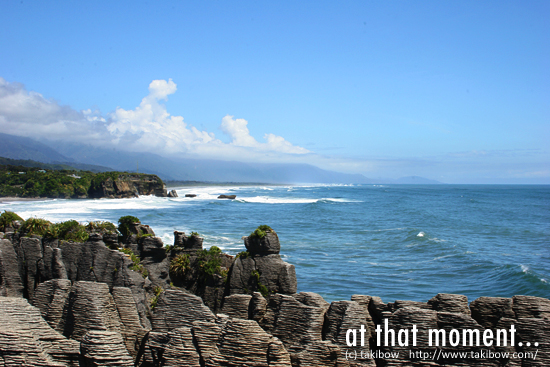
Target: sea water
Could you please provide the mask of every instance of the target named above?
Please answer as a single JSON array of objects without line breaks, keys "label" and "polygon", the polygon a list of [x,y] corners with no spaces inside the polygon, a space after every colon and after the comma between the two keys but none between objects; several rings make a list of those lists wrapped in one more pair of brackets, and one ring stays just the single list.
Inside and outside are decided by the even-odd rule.
[{"label": "sea water", "polygon": [[[426,301],[438,293],[454,293],[467,295],[470,301],[481,296],[510,297],[521,294],[550,298],[550,186],[488,185],[381,185],[219,186],[189,186],[176,188],[179,198],[163,198],[148,196],[130,199],[49,200],[0,203],[0,210],[13,210],[24,218],[38,217],[57,222],[72,219],[82,222],[101,220],[116,222],[120,216],[132,215],[149,225],[166,244],[173,244],[173,231],[198,232],[204,239],[204,247],[216,246],[233,255],[245,250],[242,237],[251,233],[258,225],[267,224],[277,232],[281,243],[281,258],[295,266],[298,280],[298,291],[312,291],[320,294],[328,301],[350,299],[351,294],[364,294],[382,297],[383,301],[408,300]],[[238,195],[235,200],[216,199],[221,194]],[[197,194],[195,198],[185,198],[184,194]]]}]

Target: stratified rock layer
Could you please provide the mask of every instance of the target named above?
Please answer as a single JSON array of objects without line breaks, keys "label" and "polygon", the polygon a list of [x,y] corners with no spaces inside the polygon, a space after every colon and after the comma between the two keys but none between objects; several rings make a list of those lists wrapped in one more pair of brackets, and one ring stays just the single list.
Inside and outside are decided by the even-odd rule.
[{"label": "stratified rock layer", "polygon": [[52,329],[42,317],[38,308],[31,306],[26,299],[17,297],[0,297],[0,361],[6,366],[16,366],[20,365],[35,366],[61,366],[65,365],[78,366],[79,352],[79,343],[69,339]]},{"label": "stratified rock layer", "polygon": [[[515,296],[511,298],[481,297],[468,305],[467,296],[441,293],[426,302],[399,300],[386,304],[377,296],[353,295],[350,301],[326,302],[320,295],[309,292],[296,293],[297,286],[294,267],[280,259],[278,236],[269,229],[264,237],[249,237],[244,240],[248,251],[234,258],[215,249],[202,250],[202,238],[175,231],[174,245],[166,249],[150,227],[134,222],[129,235],[120,242],[116,235],[92,233],[86,243],[67,242],[8,232],[0,242],[0,366],[212,366],[297,366],[301,367],[336,366],[366,367],[381,366],[550,366],[550,299],[530,296]],[[505,332],[516,329],[514,343],[509,335],[506,343],[486,345],[476,342],[476,335]],[[170,263],[178,256],[184,260],[180,274],[170,272]],[[459,345],[451,345],[449,336],[453,331],[461,337]],[[112,249],[122,245],[140,258]],[[438,351],[439,356],[426,359],[425,351]],[[380,327],[391,330],[387,335],[379,333]],[[349,346],[350,337],[355,336],[356,345]],[[500,353],[498,357],[491,357],[488,353]],[[411,332],[415,328],[414,343]]]}]

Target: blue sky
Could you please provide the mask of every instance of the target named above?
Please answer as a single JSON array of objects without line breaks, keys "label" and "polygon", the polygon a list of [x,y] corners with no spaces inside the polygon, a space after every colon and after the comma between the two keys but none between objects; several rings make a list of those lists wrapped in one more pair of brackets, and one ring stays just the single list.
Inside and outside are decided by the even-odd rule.
[{"label": "blue sky", "polygon": [[311,1],[275,2],[217,1],[45,2],[23,0],[0,2],[0,132],[51,140],[68,139],[89,144],[155,152],[168,156],[307,163],[335,171],[361,173],[371,178],[417,175],[450,183],[550,183],[550,2],[544,1],[366,1],[335,2]]}]

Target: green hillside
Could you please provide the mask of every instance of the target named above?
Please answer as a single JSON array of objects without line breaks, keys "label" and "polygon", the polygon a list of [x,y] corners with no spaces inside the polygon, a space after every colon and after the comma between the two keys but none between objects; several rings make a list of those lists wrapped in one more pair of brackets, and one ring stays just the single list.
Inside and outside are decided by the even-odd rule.
[{"label": "green hillside", "polygon": [[129,197],[135,194],[149,194],[162,195],[163,182],[155,175],[120,172],[110,172],[94,173],[90,171],[77,170],[70,166],[63,164],[50,164],[25,160],[14,160],[0,157],[0,197],[12,197],[35,198],[39,197],[56,198],[118,197]]}]

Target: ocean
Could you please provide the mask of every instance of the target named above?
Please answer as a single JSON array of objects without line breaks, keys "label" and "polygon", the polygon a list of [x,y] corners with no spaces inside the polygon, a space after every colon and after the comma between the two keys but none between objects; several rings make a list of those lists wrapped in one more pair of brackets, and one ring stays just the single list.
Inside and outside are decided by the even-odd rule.
[{"label": "ocean", "polygon": [[[427,301],[438,293],[454,293],[467,295],[470,302],[481,296],[510,297],[514,295],[529,295],[550,298],[550,185],[310,185],[292,186],[242,185],[177,187],[178,198],[163,198],[148,196],[130,199],[52,200],[1,202],[0,209],[14,211],[24,218],[34,216],[56,222],[73,219],[83,222],[102,220],[116,222],[123,215],[133,215],[152,227],[165,244],[173,244],[173,231],[198,232],[204,239],[205,249],[214,245],[233,255],[245,250],[242,238],[264,223],[271,226],[280,237],[282,258],[295,266],[298,280],[298,291],[319,292],[327,301],[348,300],[354,293],[381,297],[384,302],[399,300]],[[219,194],[237,194],[236,200],[216,199]],[[196,194],[196,198],[185,198],[184,194]]]}]

